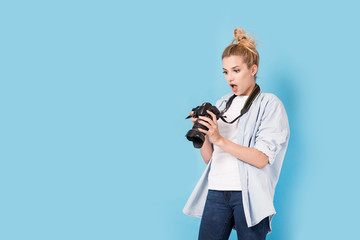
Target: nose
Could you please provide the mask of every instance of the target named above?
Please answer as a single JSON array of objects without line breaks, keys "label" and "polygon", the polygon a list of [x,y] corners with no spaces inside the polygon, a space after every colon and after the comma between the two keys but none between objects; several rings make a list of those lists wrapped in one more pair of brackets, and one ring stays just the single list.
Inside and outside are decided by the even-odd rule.
[{"label": "nose", "polygon": [[232,74],[230,73],[228,73],[228,80],[230,83],[234,81],[234,78]]}]

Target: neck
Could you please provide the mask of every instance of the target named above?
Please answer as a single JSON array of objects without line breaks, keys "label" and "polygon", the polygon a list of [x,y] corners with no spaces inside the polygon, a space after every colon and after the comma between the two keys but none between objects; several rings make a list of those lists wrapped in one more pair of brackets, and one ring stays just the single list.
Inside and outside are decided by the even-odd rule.
[{"label": "neck", "polygon": [[250,95],[254,89],[256,85],[255,81],[245,92],[245,93],[238,95],[241,96],[250,96]]}]

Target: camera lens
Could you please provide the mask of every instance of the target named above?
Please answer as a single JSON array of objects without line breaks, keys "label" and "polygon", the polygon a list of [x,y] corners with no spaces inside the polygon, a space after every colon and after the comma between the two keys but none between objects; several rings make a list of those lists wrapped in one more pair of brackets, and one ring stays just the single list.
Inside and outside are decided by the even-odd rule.
[{"label": "camera lens", "polygon": [[203,144],[205,139],[205,135],[197,130],[193,129],[190,129],[186,135],[186,136],[189,141],[192,141],[195,148],[201,148]]}]

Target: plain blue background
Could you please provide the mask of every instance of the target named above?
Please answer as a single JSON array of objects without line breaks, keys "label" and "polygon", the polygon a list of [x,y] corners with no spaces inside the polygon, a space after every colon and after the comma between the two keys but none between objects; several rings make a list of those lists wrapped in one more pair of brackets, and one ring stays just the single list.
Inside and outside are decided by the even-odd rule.
[{"label": "plain blue background", "polygon": [[[290,141],[275,196],[276,214],[273,221],[273,231],[267,239],[285,240],[322,239],[354,239],[358,237],[360,208],[359,179],[359,109],[358,104],[360,39],[357,1],[285,1],[155,1],[39,1],[1,1],[0,6],[0,104],[1,109],[0,196],[0,239],[8,240],[17,239],[196,239],[200,220],[183,214],[182,209],[205,167],[199,153],[184,136],[191,127],[190,120],[184,120],[190,110],[205,101],[215,102],[218,98],[230,91],[222,73],[221,53],[232,40],[234,28],[240,26],[256,35],[260,57],[258,83],[264,92],[272,92],[281,99],[287,111],[291,129]],[[233,231],[230,239],[237,239]]]}]

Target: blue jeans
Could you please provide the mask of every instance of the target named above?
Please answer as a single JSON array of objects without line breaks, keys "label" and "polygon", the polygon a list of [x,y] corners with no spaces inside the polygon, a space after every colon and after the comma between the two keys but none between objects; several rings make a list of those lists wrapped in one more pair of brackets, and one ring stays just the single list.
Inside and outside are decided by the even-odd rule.
[{"label": "blue jeans", "polygon": [[244,213],[242,198],[242,191],[226,191],[208,190],[208,193],[200,225],[199,236],[198,240],[227,240],[229,237],[234,224],[237,234],[238,239],[245,240],[265,240],[269,227],[269,217],[265,218],[255,226],[249,228],[247,225]]}]

